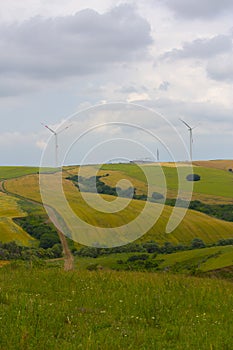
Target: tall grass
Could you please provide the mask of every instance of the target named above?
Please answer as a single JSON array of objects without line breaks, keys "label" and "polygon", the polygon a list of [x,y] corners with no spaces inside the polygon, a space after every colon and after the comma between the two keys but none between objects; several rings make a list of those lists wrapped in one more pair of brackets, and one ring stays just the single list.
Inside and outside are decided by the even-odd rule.
[{"label": "tall grass", "polygon": [[155,349],[159,350],[166,349],[231,350],[233,342],[233,325],[231,321],[233,316],[233,284],[222,281],[169,275],[165,274],[127,273],[122,273],[103,271],[95,272],[81,271],[70,273],[64,273],[57,269],[35,269],[15,268],[8,266],[0,270],[0,350],[35,349],[60,349],[64,350],[83,349],[120,349]]}]

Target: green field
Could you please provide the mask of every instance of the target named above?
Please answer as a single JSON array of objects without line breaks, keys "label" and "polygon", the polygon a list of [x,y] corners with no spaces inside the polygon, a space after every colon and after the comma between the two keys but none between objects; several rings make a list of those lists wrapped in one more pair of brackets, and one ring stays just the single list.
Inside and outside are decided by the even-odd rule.
[{"label": "green field", "polygon": [[[219,169],[203,167],[198,166],[193,168],[193,172],[199,174],[201,177],[201,181],[194,183],[194,193],[202,195],[209,195],[215,197],[225,197],[231,199],[233,198],[233,174],[227,171]],[[142,170],[135,164],[111,164],[102,166],[102,170],[108,171],[108,170],[121,172],[121,173],[141,181],[141,182],[145,182],[145,177]],[[168,190],[177,191],[178,187],[178,183],[177,170],[175,167],[163,166],[162,169],[166,178]],[[153,184],[159,186],[161,183],[160,167],[156,166],[149,165],[141,165],[142,169],[146,169],[150,174],[153,174],[154,182]],[[187,167],[180,166],[179,170],[182,179],[182,183],[185,184],[186,180],[186,176],[190,173]],[[184,190],[189,188],[184,185]]]},{"label": "green field", "polygon": [[199,350],[232,350],[233,337],[232,312],[233,298],[233,284],[225,281],[214,280],[165,274],[102,271],[96,272],[80,271],[65,273],[54,268],[46,269],[31,269],[19,268],[12,266],[0,268],[0,316],[1,320],[0,337],[0,349],[5,350],[25,349],[68,350],[84,349],[97,350],[122,350],[127,349],[178,350],[182,349]]},{"label": "green field", "polygon": [[38,173],[39,169],[38,167],[29,167],[11,166],[1,166],[0,169],[0,180],[9,179],[18,177],[30,174]]}]

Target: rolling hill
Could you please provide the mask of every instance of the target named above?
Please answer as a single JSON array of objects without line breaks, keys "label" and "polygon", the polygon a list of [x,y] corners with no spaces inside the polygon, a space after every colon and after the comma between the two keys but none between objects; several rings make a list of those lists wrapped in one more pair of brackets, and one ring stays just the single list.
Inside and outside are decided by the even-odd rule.
[{"label": "rolling hill", "polygon": [[[202,239],[207,243],[212,243],[224,238],[233,238],[233,223],[215,219],[198,212],[188,210],[184,219],[176,229],[171,234],[165,233],[166,226],[172,211],[172,207],[165,206],[159,219],[147,233],[139,240],[154,240],[160,243],[170,241],[176,244],[180,242],[187,244],[194,238],[198,237]],[[72,182],[66,179],[67,173],[63,174],[63,189],[70,205],[74,212],[84,221],[94,226],[96,234],[96,243],[102,239],[101,232],[101,227],[117,227],[125,225],[139,216],[146,202],[133,199],[125,209],[114,214],[108,213],[103,213],[90,207],[84,200]],[[39,179],[38,175],[30,175],[6,181],[5,186],[6,190],[12,193],[38,201],[41,201],[38,183]],[[62,216],[70,230],[70,233],[74,239],[82,243],[85,239],[86,231],[81,229],[76,233],[72,228],[75,224],[75,218],[70,216],[63,207],[59,207],[60,199],[56,192],[56,177],[52,176],[49,190],[53,201],[57,203],[57,211]],[[128,235],[134,235],[135,239],[140,237],[140,229],[143,233],[145,223],[144,219],[138,222],[137,233],[133,232],[127,232],[126,236],[122,236],[122,243],[127,240]],[[150,202],[150,207],[147,212],[148,221],[152,216],[160,215],[161,205]],[[127,172],[132,176],[136,177],[138,182],[143,180],[141,175],[139,176],[135,167],[128,166],[131,170],[127,169],[127,165],[123,165],[120,171]],[[87,193],[86,196],[94,205],[98,205],[97,196],[92,193]],[[225,185],[220,181],[221,177],[217,171],[217,179],[222,185],[221,189],[218,189],[220,194],[225,194]],[[118,198],[118,203],[124,207],[128,200],[124,198]],[[108,203],[113,201],[114,197],[106,195],[102,196]],[[122,165],[111,165],[112,173],[116,167],[119,175],[119,167]],[[231,174],[226,173],[229,185],[232,177],[228,178]],[[212,191],[213,182],[209,181],[210,192]],[[208,169],[198,168],[202,172],[208,172]],[[179,211],[184,209],[177,209],[177,214],[179,217]],[[104,172],[109,169],[109,164]],[[171,168],[166,171],[171,171]]]}]

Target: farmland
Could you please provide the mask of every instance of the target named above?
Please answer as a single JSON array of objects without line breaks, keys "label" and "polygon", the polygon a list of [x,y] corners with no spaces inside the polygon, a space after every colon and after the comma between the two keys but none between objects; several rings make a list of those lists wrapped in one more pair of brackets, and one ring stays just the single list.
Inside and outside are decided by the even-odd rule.
[{"label": "farmland", "polygon": [[20,208],[18,201],[14,198],[6,195],[0,192],[0,242],[7,242],[13,241],[28,246],[33,240],[33,238],[17,225],[16,225],[12,219],[16,217],[22,217],[26,215]]}]

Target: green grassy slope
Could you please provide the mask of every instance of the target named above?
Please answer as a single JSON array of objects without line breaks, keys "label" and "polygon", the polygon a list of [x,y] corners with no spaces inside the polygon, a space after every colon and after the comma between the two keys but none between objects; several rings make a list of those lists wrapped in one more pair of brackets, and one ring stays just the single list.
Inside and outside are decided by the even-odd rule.
[{"label": "green grassy slope", "polygon": [[13,178],[25,175],[37,173],[39,170],[39,168],[37,167],[30,167],[12,166],[1,166],[0,169],[0,180]]},{"label": "green grassy slope", "polygon": [[1,317],[0,338],[0,348],[10,350],[20,349],[75,350],[79,349],[102,350],[144,349],[169,350],[188,349],[192,350],[231,349],[233,329],[232,318],[233,292],[233,284],[224,281],[175,276],[164,274],[109,272],[105,271],[93,272],[82,271],[69,273],[62,272],[57,269],[32,269],[28,270],[20,269],[12,269],[8,266],[0,269],[0,313]]},{"label": "green grassy slope", "polygon": [[[201,181],[194,183],[194,193],[201,194],[216,196],[220,196],[229,198],[233,198],[233,174],[224,170],[219,169],[202,167],[198,166],[193,168],[193,171],[201,176]],[[120,172],[138,180],[145,182],[145,177],[142,170],[135,164],[110,164],[108,165],[104,165],[101,169],[103,170],[120,171]],[[177,172],[176,168],[172,167],[163,166],[162,169],[166,178],[167,182],[167,188],[171,190],[177,190],[178,186],[178,181]],[[160,167],[156,166],[152,166],[142,165],[142,169],[146,168],[149,173],[153,174],[154,184],[160,185],[161,179]],[[185,185],[186,180],[186,176],[190,173],[187,167],[179,167],[179,171]]]},{"label": "green grassy slope", "polygon": [[[194,268],[201,272],[205,272],[215,270],[221,268],[228,267],[233,265],[233,246],[219,246],[217,247],[205,248],[178,252],[170,254],[158,254],[154,259],[152,254],[149,255],[150,259],[152,259],[159,262],[159,270],[169,269],[174,272],[189,273]],[[122,265],[116,262],[120,260],[126,261],[130,256],[135,255],[146,254],[144,253],[117,253],[119,254],[104,255],[96,258],[82,257],[77,257],[76,262],[76,268],[79,270],[83,270],[92,264],[96,264],[101,266],[107,269],[121,269]]]}]

